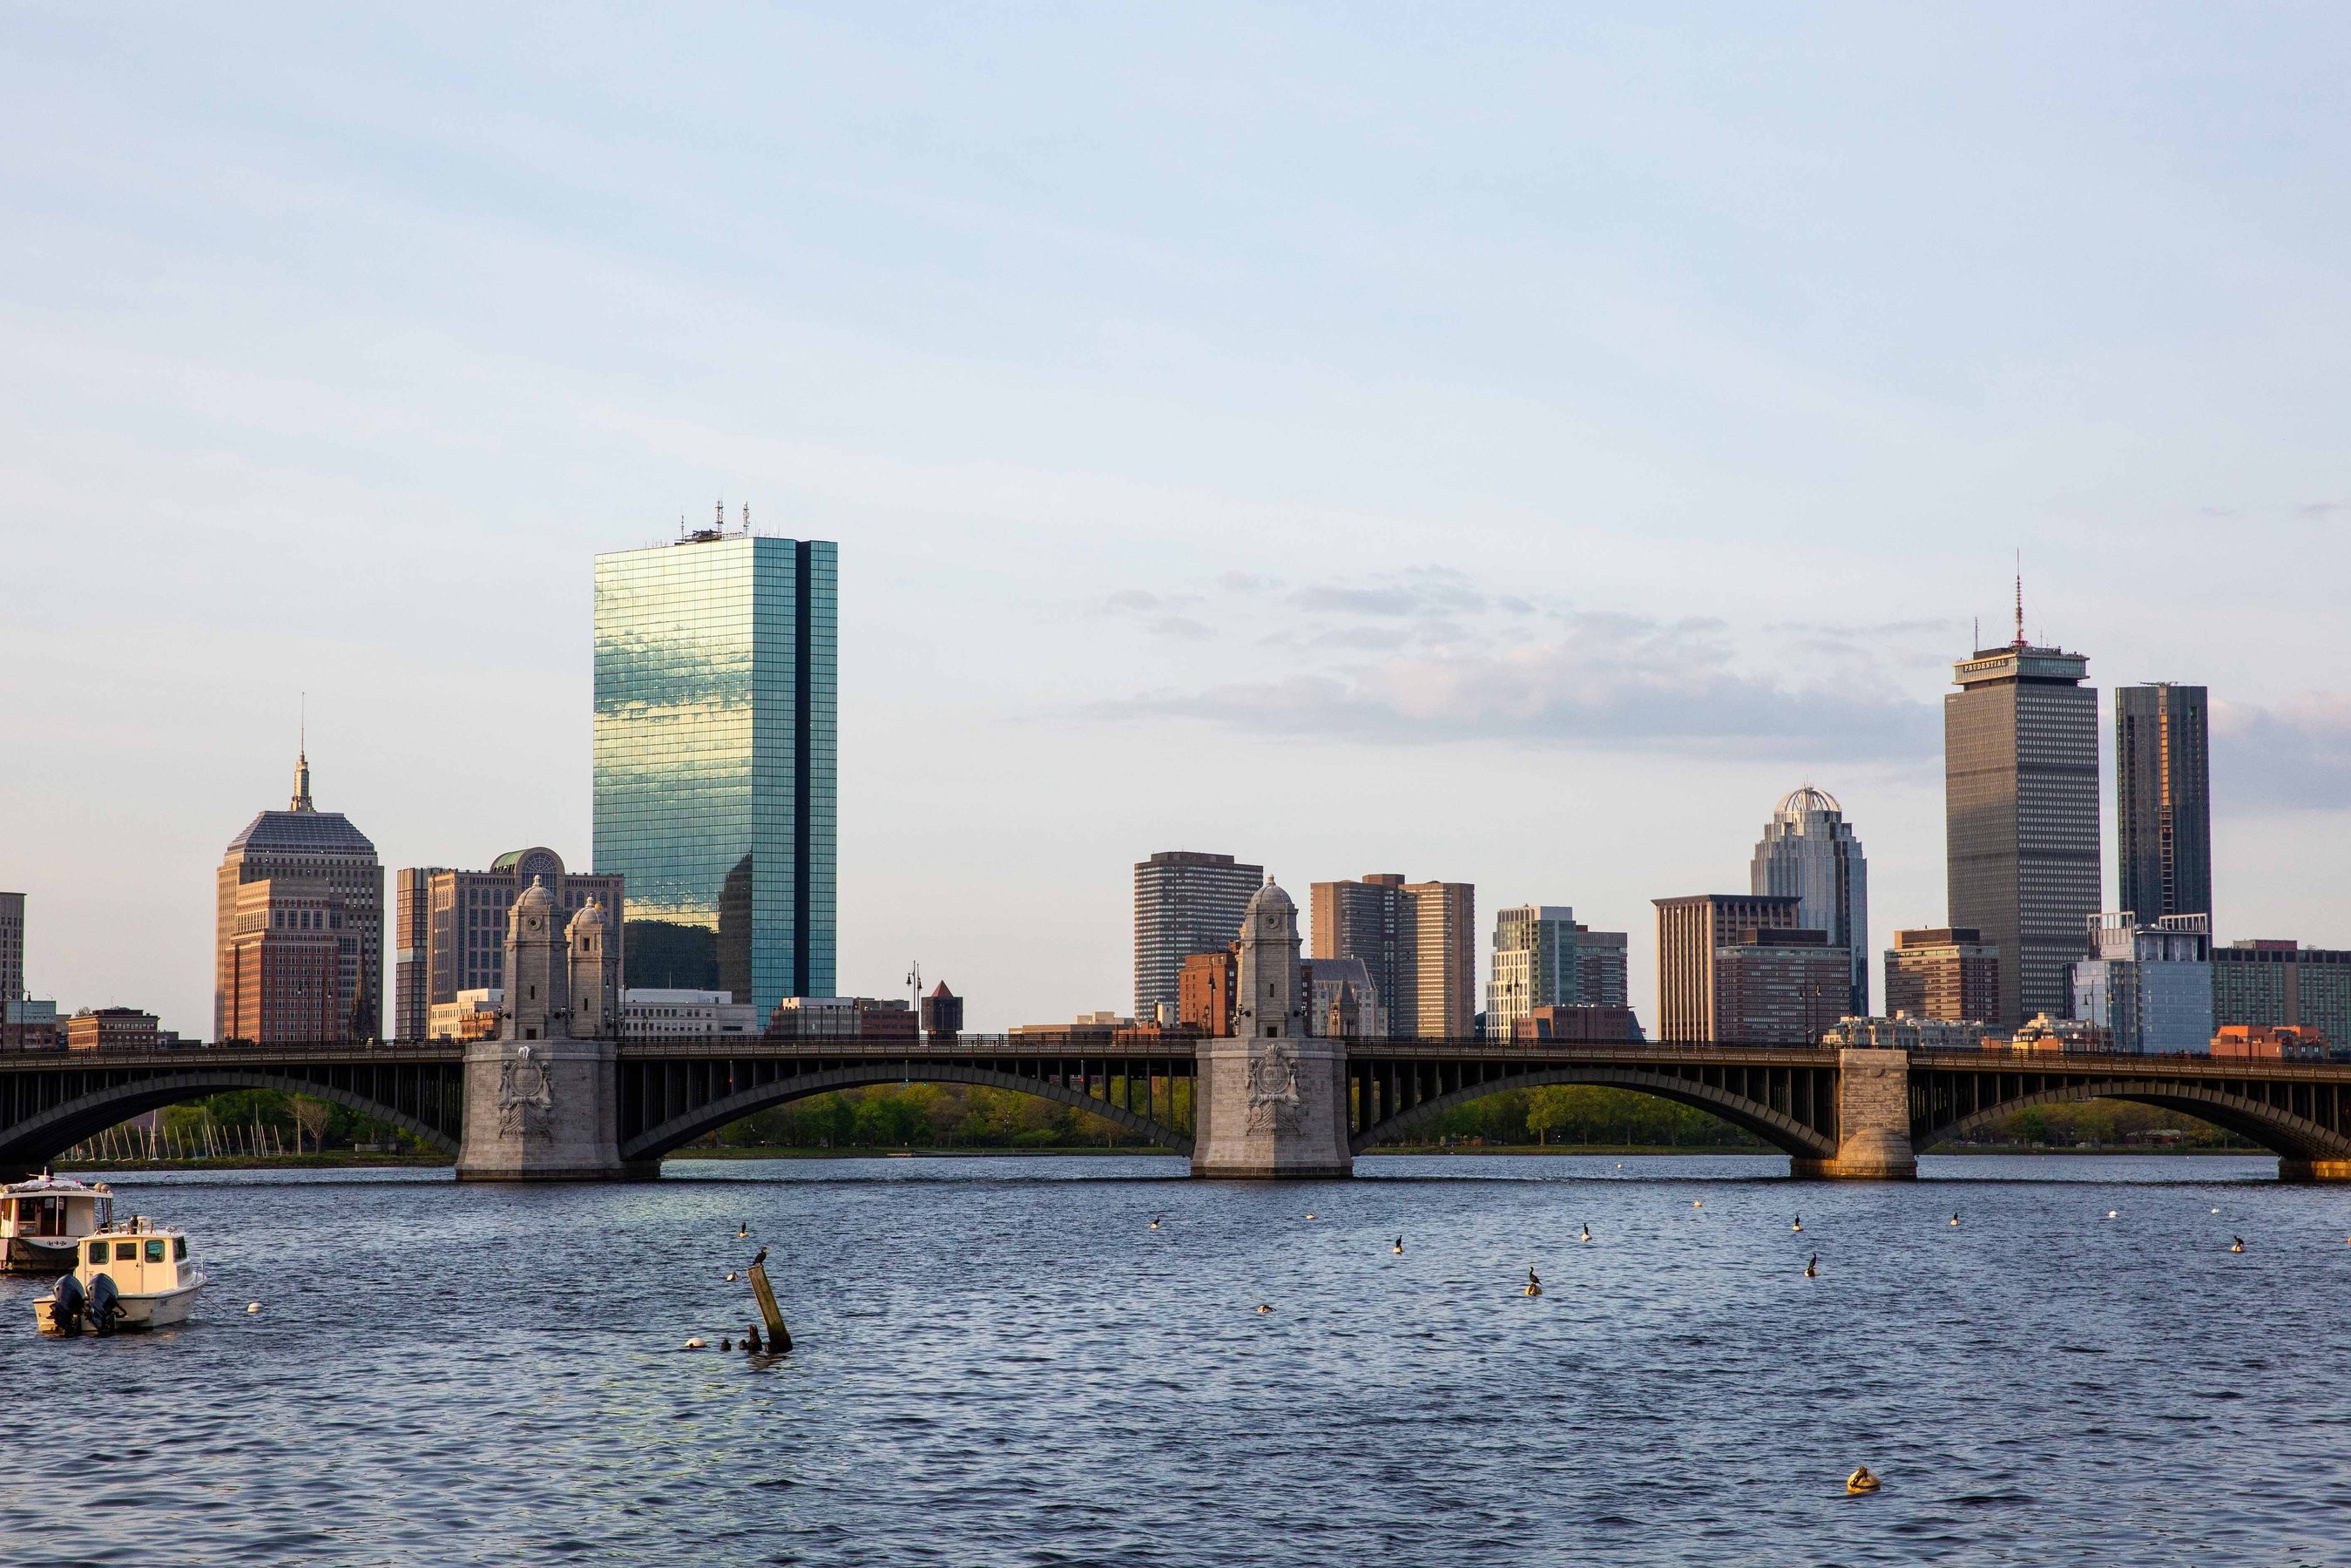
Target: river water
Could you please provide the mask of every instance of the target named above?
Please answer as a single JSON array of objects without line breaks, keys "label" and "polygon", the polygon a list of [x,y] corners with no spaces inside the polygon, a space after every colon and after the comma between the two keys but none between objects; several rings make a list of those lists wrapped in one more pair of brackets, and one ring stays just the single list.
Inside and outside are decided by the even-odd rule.
[{"label": "river water", "polygon": [[[1790,1184],[1773,1158],[1372,1157],[1353,1183],[1271,1186],[1191,1183],[1172,1159],[1100,1156],[673,1164],[658,1185],[511,1189],[373,1172],[124,1176],[125,1207],[190,1228],[214,1283],[189,1326],[145,1336],[44,1342],[33,1333],[31,1281],[0,1282],[0,1560],[16,1563],[2351,1563],[2351,1191],[2277,1186],[2266,1158],[1930,1158],[1917,1185]],[[715,1350],[755,1315],[746,1284],[723,1279],[764,1244],[799,1348],[774,1362]],[[1847,1498],[1842,1478],[1864,1461],[1886,1478],[1881,1494]]]}]

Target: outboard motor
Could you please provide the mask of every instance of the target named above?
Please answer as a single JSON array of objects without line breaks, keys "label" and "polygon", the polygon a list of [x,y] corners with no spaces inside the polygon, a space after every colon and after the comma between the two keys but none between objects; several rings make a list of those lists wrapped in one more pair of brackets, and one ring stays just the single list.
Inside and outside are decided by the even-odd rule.
[{"label": "outboard motor", "polygon": [[83,1290],[75,1275],[68,1273],[55,1281],[53,1294],[54,1308],[52,1322],[57,1333],[76,1336],[81,1332],[85,1298]]},{"label": "outboard motor", "polygon": [[85,1312],[90,1325],[99,1336],[110,1335],[114,1332],[116,1321],[123,1312],[118,1289],[110,1275],[101,1272],[94,1276],[89,1284]]}]

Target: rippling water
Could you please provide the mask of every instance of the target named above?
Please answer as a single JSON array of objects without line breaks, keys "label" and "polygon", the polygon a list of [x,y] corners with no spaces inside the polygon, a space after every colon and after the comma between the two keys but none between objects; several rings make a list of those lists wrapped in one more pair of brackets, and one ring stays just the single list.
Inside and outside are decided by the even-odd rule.
[{"label": "rippling water", "polygon": [[[62,1563],[1520,1563],[1529,1562],[2296,1563],[2351,1562],[2351,1192],[2273,1186],[2267,1159],[1932,1159],[1916,1186],[1792,1185],[1770,1158],[1369,1158],[1353,1184],[1266,1186],[1189,1183],[1173,1160],[1113,1157],[679,1163],[655,1186],[509,1189],[372,1173],[125,1177],[130,1207],[190,1228],[214,1281],[191,1325],[150,1336],[54,1343],[33,1333],[31,1281],[0,1282],[0,1386],[10,1439],[0,1478],[0,1559]],[[799,1349],[773,1364],[677,1347],[751,1321],[747,1288],[722,1278],[765,1243]],[[1847,1499],[1841,1478],[1864,1460],[1886,1478],[1879,1496]],[[1549,1293],[1520,1294],[1531,1261]]]}]

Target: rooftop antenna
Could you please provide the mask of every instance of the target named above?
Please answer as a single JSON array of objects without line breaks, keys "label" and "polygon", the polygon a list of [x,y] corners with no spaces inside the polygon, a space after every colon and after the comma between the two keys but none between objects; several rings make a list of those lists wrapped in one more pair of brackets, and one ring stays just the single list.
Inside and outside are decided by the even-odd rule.
[{"label": "rooftop antenna", "polygon": [[912,960],[906,980],[913,998],[912,1005],[914,1014],[918,1040],[921,1025],[921,993],[922,979],[918,960]]},{"label": "rooftop antenna", "polygon": [[2015,646],[2021,649],[2026,646],[2022,595],[2021,547],[2016,550],[2015,604]]},{"label": "rooftop antenna", "polygon": [[750,531],[750,526],[747,503],[744,503],[742,507],[742,527],[745,534],[748,535]]},{"label": "rooftop antenna", "polygon": [[716,503],[716,512],[714,527],[716,531],[723,534],[724,528],[724,509],[723,497]]},{"label": "rooftop antenna", "polygon": [[310,775],[307,760],[307,691],[301,693],[298,733],[298,766],[295,794],[289,807],[292,811],[307,812],[314,810],[311,792]]}]

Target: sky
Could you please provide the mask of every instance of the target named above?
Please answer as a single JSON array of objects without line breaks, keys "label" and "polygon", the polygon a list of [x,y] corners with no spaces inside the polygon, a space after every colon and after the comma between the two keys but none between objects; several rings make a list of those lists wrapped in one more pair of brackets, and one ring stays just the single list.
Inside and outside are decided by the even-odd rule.
[{"label": "sky", "polygon": [[319,802],[368,832],[386,865],[475,865],[531,842],[590,860],[590,560],[746,505],[758,529],[841,544],[841,988],[900,995],[910,962],[964,995],[978,1029],[1131,1005],[1131,864],[1164,848],[1232,852],[1290,885],[1379,871],[1476,883],[1479,912],[1543,902],[1631,936],[1635,1006],[1655,1019],[1654,897],[1737,890],[1776,798],[1807,781],[1839,796],[1870,858],[1872,937],[1944,919],[1938,700],[1975,633],[2005,642],[2020,551],[2029,632],[2086,654],[2098,686],[2168,678],[2212,689],[2217,934],[2351,946],[2351,694],[2346,677],[2351,412],[2351,12],[2320,5],[1513,6],[93,6],[25,4],[0,20],[0,885],[28,894],[27,985],[69,1007],[134,1004],[209,1034],[214,873],[228,839],[288,795],[303,705]]}]

